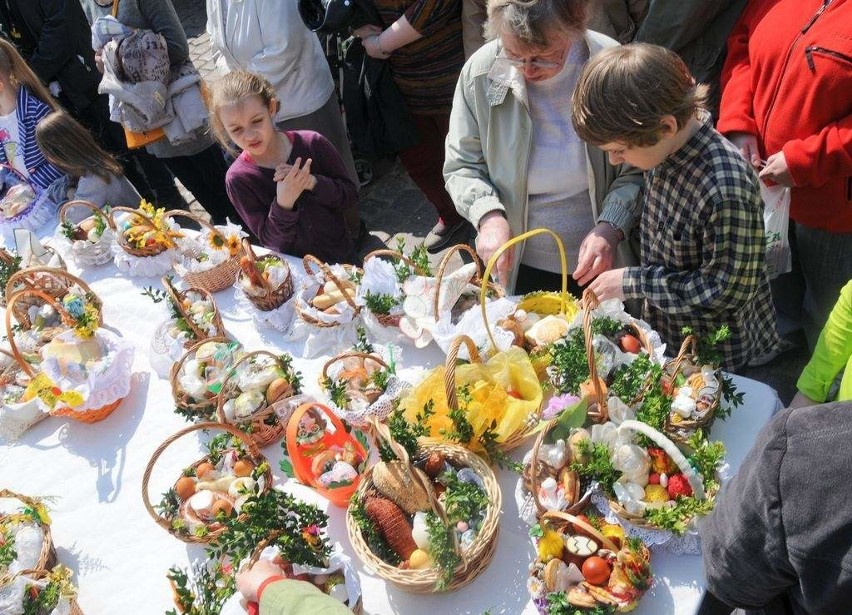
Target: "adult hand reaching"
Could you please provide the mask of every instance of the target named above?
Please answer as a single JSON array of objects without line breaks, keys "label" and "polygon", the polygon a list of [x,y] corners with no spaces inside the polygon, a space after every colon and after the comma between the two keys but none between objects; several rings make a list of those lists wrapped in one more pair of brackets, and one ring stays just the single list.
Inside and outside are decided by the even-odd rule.
[{"label": "adult hand reaching", "polygon": [[[504,244],[512,238],[511,230],[507,221],[500,211],[491,211],[481,218],[479,225],[479,231],[476,238],[476,252],[486,265],[494,253]],[[495,265],[495,269],[500,283],[505,287],[508,283],[514,255],[514,247],[501,254]]]},{"label": "adult hand reaching", "polygon": [[238,590],[249,602],[258,602],[257,592],[263,582],[272,577],[280,576],[284,577],[285,575],[282,569],[271,561],[266,559],[260,559],[252,567],[244,567],[236,574],[236,585]]},{"label": "adult hand reaching", "polygon": [[620,300],[624,300],[623,282],[625,268],[617,269],[606,271],[598,275],[596,279],[592,281],[589,287],[596,294],[600,301],[616,298]]},{"label": "adult hand reaching", "polygon": [[312,190],[316,185],[316,178],[310,174],[312,159],[308,158],[302,166],[301,158],[297,158],[294,165],[281,164],[276,169],[273,178],[277,183],[276,192],[276,198],[278,205],[287,210],[292,210],[297,199],[306,190]]},{"label": "adult hand reaching", "polygon": [[761,159],[759,151],[757,137],[753,134],[742,132],[734,132],[728,134],[728,138],[737,148],[746,160],[752,164],[756,169],[761,165]]},{"label": "adult hand reaching", "polygon": [[572,276],[579,285],[584,286],[600,274],[610,269],[614,263],[616,249],[620,241],[624,239],[622,231],[615,229],[611,224],[603,222],[596,225],[585,237],[580,247],[577,266]]}]

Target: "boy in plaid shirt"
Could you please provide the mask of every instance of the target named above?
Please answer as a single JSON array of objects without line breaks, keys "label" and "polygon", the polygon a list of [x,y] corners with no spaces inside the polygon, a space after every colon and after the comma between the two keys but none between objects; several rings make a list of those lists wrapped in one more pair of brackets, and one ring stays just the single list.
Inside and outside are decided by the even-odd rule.
[{"label": "boy in plaid shirt", "polygon": [[[611,164],[626,163],[647,171],[643,211],[640,217],[641,266],[604,271],[589,286],[602,299],[644,299],[643,316],[675,352],[685,338],[681,328],[689,325],[698,336],[706,336],[726,324],[731,335],[718,346],[724,357],[723,368],[733,372],[773,352],[777,344],[775,314],[765,270],[765,240],[761,200],[756,173],[729,142],[714,129],[705,105],[707,86],[696,85],[682,60],[675,53],[654,45],[633,44],[607,50],[589,61],[575,89],[572,117],[578,136],[608,152]],[[584,285],[591,280],[581,277],[578,282]]]}]

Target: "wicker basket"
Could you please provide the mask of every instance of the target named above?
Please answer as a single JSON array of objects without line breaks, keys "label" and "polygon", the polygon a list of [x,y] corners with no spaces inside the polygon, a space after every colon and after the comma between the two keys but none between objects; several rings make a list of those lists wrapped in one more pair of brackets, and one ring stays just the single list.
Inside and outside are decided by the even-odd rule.
[{"label": "wicker basket", "polygon": [[[704,415],[696,419],[689,418],[677,423],[672,422],[672,412],[667,416],[664,431],[671,439],[681,444],[685,443],[694,432],[701,428],[708,435],[716,416],[716,412],[721,402],[723,377],[721,369],[715,369],[714,374],[719,385]],[[664,370],[673,383],[677,377],[687,366],[700,367],[697,363],[697,338],[693,335],[688,335],[684,340],[676,358],[666,365]]]},{"label": "wicker basket", "polygon": [[[502,495],[494,473],[484,461],[469,451],[457,445],[421,443],[419,451],[422,458],[433,452],[441,453],[456,468],[470,467],[483,480],[490,505],[475,541],[466,552],[461,552],[456,541],[454,545],[462,560],[454,572],[453,579],[442,591],[449,592],[458,590],[473,581],[489,564],[496,550],[499,528],[499,519],[502,503]],[[437,593],[436,585],[439,579],[439,573],[435,568],[421,569],[402,569],[386,563],[370,550],[352,513],[350,505],[346,515],[347,532],[354,551],[366,568],[373,570],[380,577],[403,591],[420,594]],[[411,462],[405,449],[392,440],[387,426],[375,423],[376,434],[389,444],[395,454],[405,467],[411,468]],[[372,467],[365,474],[352,500],[361,501],[373,490]],[[432,494],[431,503],[432,511],[448,526],[448,522],[444,510],[430,488],[426,490]],[[413,481],[423,480],[418,472],[411,472]]]},{"label": "wicker basket", "polygon": [[[39,518],[37,522],[43,533],[43,540],[39,557],[36,567],[38,569],[48,569],[53,567],[57,562],[56,554],[52,539],[51,529],[49,523],[45,523]],[[18,500],[27,506],[33,509],[40,503],[38,499],[16,493],[7,489],[2,489],[0,492],[0,498],[5,498]],[[0,522],[8,515],[0,514]]]},{"label": "wicker basket", "polygon": [[[175,309],[181,316],[191,331],[194,337],[193,339],[189,339],[184,343],[184,347],[188,348],[199,341],[203,341],[210,338],[227,336],[219,310],[209,290],[199,287],[190,287],[180,291],[175,288],[168,276],[163,276],[162,282],[166,290],[167,294]],[[199,328],[186,311],[182,303],[189,292],[196,292],[202,295],[213,307],[214,314],[212,322],[215,328],[215,333],[211,336]]]},{"label": "wicker basket", "polygon": [[[172,522],[157,513],[149,498],[149,484],[152,472],[159,458],[168,447],[177,440],[186,435],[200,430],[220,430],[228,433],[242,441],[246,446],[249,456],[257,469],[262,463],[266,463],[266,470],[262,476],[265,480],[263,494],[272,488],[273,477],[267,461],[253,440],[246,434],[235,427],[228,424],[209,422],[205,422],[189,426],[168,437],[153,453],[144,471],[142,485],[142,496],[145,507],[149,514],[156,523],[181,541],[191,544],[208,544],[224,531],[224,527],[215,529],[202,536],[180,533],[172,527]],[[193,469],[207,461],[207,457],[203,457],[191,465]]]},{"label": "wicker basket", "polygon": [[[34,267],[26,269],[22,269],[11,276],[6,287],[6,304],[12,310],[16,320],[27,329],[33,327],[28,314],[31,307],[41,307],[47,300],[35,295],[29,295],[22,297],[12,307],[11,296],[26,291],[37,291],[59,303],[73,286],[78,286],[86,293],[92,293],[91,289],[85,281],[65,270],[45,267]],[[93,295],[95,304],[100,313],[102,306],[100,299]],[[103,324],[101,319],[98,324]]]},{"label": "wicker basket", "polygon": [[[248,299],[259,311],[271,311],[281,306],[292,297],[294,290],[292,272],[288,268],[288,274],[283,282],[275,289],[269,288],[264,281],[263,292],[256,294],[243,291]],[[287,263],[279,257],[273,254],[264,255],[258,259],[248,239],[243,239],[242,245],[244,254],[241,269],[238,273],[238,280],[241,286],[243,279],[247,277],[246,268],[250,268],[256,272],[256,264],[269,260],[275,260]]]},{"label": "wicker basket", "polygon": [[435,294],[433,302],[433,312],[436,321],[440,319],[440,295],[443,279],[451,258],[455,253],[466,252],[477,266],[476,273],[471,279],[470,284],[483,288],[482,294],[486,296],[490,294],[495,297],[502,297],[506,294],[502,286],[493,283],[487,280],[483,275],[481,267],[481,263],[475,251],[466,244],[456,244],[445,250],[444,255],[438,266],[436,273],[436,285]]},{"label": "wicker basket", "polygon": [[178,378],[186,361],[194,357],[197,350],[204,344],[211,342],[228,343],[233,341],[226,337],[212,337],[194,343],[171,368],[169,377],[174,401],[178,408],[194,416],[195,420],[208,421],[214,417],[217,405],[216,395],[212,393],[203,400],[195,401],[180,387]]},{"label": "wicker basket", "polygon": [[[46,265],[40,264],[23,266],[17,271],[9,276],[4,292],[0,293],[0,307],[6,307],[7,303],[7,298],[16,291],[21,290],[28,286],[21,286],[21,280],[26,276],[18,276],[22,271],[46,267]],[[49,269],[58,269],[67,270],[67,265],[59,253],[49,246],[44,246],[45,250],[57,259],[57,267]],[[3,248],[0,248],[0,260],[10,266],[13,262],[13,255]],[[34,288],[37,287],[36,280],[32,280],[29,285]],[[8,284],[17,275],[15,283],[17,287]],[[45,290],[43,287],[39,290]]]},{"label": "wicker basket", "polygon": [[[390,249],[380,249],[371,252],[364,256],[363,261],[366,266],[368,260],[377,257],[387,257],[394,260],[401,261],[411,268],[415,275],[424,276],[428,274],[408,257],[401,253]],[[402,315],[380,314],[374,312],[370,312],[373,316],[382,326],[390,328],[398,328]]]},{"label": "wicker basket", "polygon": [[[218,292],[232,286],[236,280],[240,269],[240,259],[242,255],[242,248],[227,260],[206,270],[197,272],[187,271],[182,277],[189,286],[203,289],[211,293]],[[211,224],[200,217],[183,210],[171,210],[164,213],[165,217],[182,217],[192,220],[220,239],[224,250],[228,250],[225,245],[226,239],[222,233]]]},{"label": "wicker basket", "polygon": [[[303,265],[306,272],[310,277],[316,275],[312,268],[315,265],[323,273],[325,280],[333,282],[343,295],[345,301],[352,308],[354,313],[353,317],[358,315],[361,309],[345,291],[345,287],[341,280],[335,275],[327,265],[312,255],[305,255],[303,258]],[[332,328],[340,325],[341,323],[335,322],[331,323],[320,320],[310,314],[297,303],[295,309],[297,316],[309,324],[319,328]],[[360,272],[358,268],[347,264],[341,265],[348,274],[354,274]],[[321,294],[323,290],[321,286],[318,291],[317,295]]]},{"label": "wicker basket", "polygon": [[224,405],[231,393],[229,386],[235,386],[233,379],[237,372],[238,367],[256,357],[267,357],[285,373],[284,377],[290,385],[290,392],[275,399],[271,404],[265,401],[264,405],[247,418],[240,421],[240,427],[246,427],[245,432],[259,447],[264,447],[279,441],[284,435],[288,416],[283,421],[276,412],[276,404],[300,393],[300,387],[293,385],[294,376],[293,369],[284,362],[281,357],[265,350],[259,350],[244,354],[235,362],[223,381],[221,391],[217,398],[216,412],[217,420],[221,423],[228,423],[224,411]]},{"label": "wicker basket", "polygon": [[[166,251],[169,247],[163,243],[159,243],[138,247],[130,243],[127,238],[123,229],[119,229],[116,234],[116,240],[118,245],[127,253],[132,256],[139,257],[146,257],[155,256]],[[131,220],[136,223],[135,225],[147,227],[152,230],[157,230],[153,221],[149,216],[139,209],[134,209],[121,206],[113,206],[110,212],[114,226],[118,226],[115,222],[115,213],[120,212],[131,214]]]},{"label": "wicker basket", "polygon": [[[48,575],[50,571],[40,568],[35,570],[25,570],[18,573],[18,576],[23,576],[37,581],[42,579]],[[70,604],[70,615],[83,615],[83,612],[76,600],[76,598],[71,598],[69,602]]]},{"label": "wicker basket", "polygon": [[[101,265],[113,259],[110,237],[102,235],[95,243],[87,240],[76,240],[72,238],[68,238],[71,245],[71,252],[78,265]],[[75,207],[83,207],[93,212],[90,218],[98,216],[103,217],[109,231],[114,234],[116,230],[115,222],[111,215],[103,213],[95,204],[84,200],[71,200],[63,204],[59,211],[60,228],[69,225],[76,227],[80,224],[74,225],[67,220],[68,212]]]},{"label": "wicker basket", "polygon": [[[319,380],[319,384],[322,389],[327,392],[325,384],[329,378],[328,370],[333,365],[348,358],[360,358],[372,361],[378,365],[380,369],[390,370],[390,366],[376,353],[368,353],[353,351],[345,351],[334,356],[324,363]],[[337,406],[345,413],[350,408],[348,403],[344,406]],[[352,380],[349,376],[346,380]]]}]

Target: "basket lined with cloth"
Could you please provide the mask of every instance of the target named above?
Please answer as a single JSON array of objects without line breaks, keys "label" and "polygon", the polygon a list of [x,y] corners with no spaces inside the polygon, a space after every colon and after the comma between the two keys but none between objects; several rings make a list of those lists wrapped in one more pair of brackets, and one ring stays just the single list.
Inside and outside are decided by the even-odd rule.
[{"label": "basket lined with cloth", "polygon": [[[87,266],[103,264],[113,259],[112,245],[115,240],[116,232],[115,222],[108,211],[103,211],[93,203],[83,200],[69,200],[60,207],[59,214],[59,234],[67,245],[67,249],[78,266]],[[78,221],[73,221],[69,213],[76,208],[89,209],[90,215]]]},{"label": "basket lined with cloth", "polygon": [[234,285],[240,270],[240,260],[243,252],[242,239],[246,234],[239,226],[230,224],[226,226],[214,226],[200,217],[184,210],[171,210],[164,213],[167,218],[183,217],[191,220],[203,228],[198,235],[186,235],[178,240],[178,245],[184,255],[184,262],[176,264],[176,270],[189,286],[201,288],[211,293],[218,292]]}]

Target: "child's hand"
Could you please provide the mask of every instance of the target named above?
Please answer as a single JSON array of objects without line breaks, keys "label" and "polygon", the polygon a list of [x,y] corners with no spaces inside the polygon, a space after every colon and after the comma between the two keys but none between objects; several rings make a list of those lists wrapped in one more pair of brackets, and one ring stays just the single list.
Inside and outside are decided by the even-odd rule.
[{"label": "child's hand", "polygon": [[277,183],[276,197],[278,205],[287,210],[292,210],[296,201],[305,190],[312,190],[316,184],[316,178],[310,174],[312,159],[308,158],[302,166],[301,158],[297,158],[294,165],[281,165],[276,168],[274,178]]},{"label": "child's hand", "polygon": [[603,222],[596,225],[585,237],[580,247],[577,266],[572,276],[579,285],[584,286],[601,273],[611,268],[614,261],[616,249],[624,234],[608,223]]},{"label": "child's hand", "polygon": [[588,287],[595,292],[601,302],[613,298],[624,300],[623,281],[625,268],[620,268],[601,273]]}]

